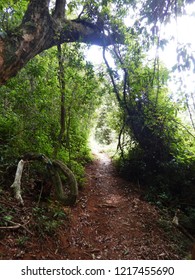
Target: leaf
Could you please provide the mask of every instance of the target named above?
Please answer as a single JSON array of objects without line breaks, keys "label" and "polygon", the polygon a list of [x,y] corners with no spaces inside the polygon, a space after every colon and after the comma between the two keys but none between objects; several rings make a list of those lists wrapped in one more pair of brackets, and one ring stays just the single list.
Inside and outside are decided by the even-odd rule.
[{"label": "leaf", "polygon": [[13,218],[13,216],[9,215],[7,215],[3,217],[5,221],[11,221]]}]

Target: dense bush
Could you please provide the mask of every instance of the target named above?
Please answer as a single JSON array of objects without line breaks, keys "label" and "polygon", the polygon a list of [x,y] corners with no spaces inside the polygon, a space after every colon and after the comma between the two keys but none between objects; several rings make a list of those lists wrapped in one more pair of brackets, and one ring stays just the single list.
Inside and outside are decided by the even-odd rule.
[{"label": "dense bush", "polygon": [[[160,195],[168,200],[174,199],[178,199],[188,204],[193,202],[195,198],[195,177],[194,173],[195,165],[195,149],[193,131],[193,127],[188,123],[183,123],[181,116],[186,113],[184,106],[182,101],[177,103],[172,99],[172,95],[167,86],[167,81],[169,76],[166,68],[161,65],[159,61],[154,61],[154,65],[146,64],[140,51],[136,52],[137,46],[132,46],[130,54],[128,48],[123,50],[123,56],[121,51],[114,50],[115,57],[120,57],[119,64],[120,67],[115,71],[123,70],[124,74],[123,78],[115,78],[116,74],[110,69],[109,73],[112,81],[121,112],[118,119],[121,129],[119,135],[119,158],[118,162],[119,170],[127,177],[145,187],[149,193],[153,191],[156,201],[156,194]],[[135,55],[132,57],[132,48],[134,48]],[[130,47],[131,40],[128,42]],[[116,129],[118,132],[118,125]]]},{"label": "dense bush", "polygon": [[0,161],[1,169],[5,171],[4,167],[11,165],[15,165],[19,157],[27,152],[43,153],[52,159],[54,157],[64,161],[75,173],[79,182],[83,183],[84,170],[83,166],[90,158],[90,151],[88,147],[88,138],[90,131],[94,112],[100,101],[101,91],[98,85],[101,81],[101,75],[95,75],[92,65],[84,61],[84,56],[78,44],[71,46],[64,46],[61,52],[66,52],[66,60],[64,60],[65,98],[65,128],[61,140],[59,140],[60,130],[61,95],[59,81],[59,63],[56,49],[52,49],[38,56],[34,59],[19,73],[17,77],[11,79],[6,85],[0,88],[0,152],[1,156]]}]

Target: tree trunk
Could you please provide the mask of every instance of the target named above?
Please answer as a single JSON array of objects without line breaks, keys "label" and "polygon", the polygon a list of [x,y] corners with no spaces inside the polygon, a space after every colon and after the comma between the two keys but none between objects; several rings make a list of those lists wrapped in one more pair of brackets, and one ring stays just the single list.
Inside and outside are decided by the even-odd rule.
[{"label": "tree trunk", "polygon": [[112,44],[117,40],[118,42],[122,40],[119,35],[114,34],[111,36],[106,36],[99,28],[96,24],[79,19],[75,20],[68,20],[63,17],[64,13],[59,11],[62,7],[63,2],[65,6],[65,1],[56,1],[56,8],[53,15],[50,14],[49,9],[49,0],[45,0],[39,1],[35,0],[31,0],[23,19],[21,25],[14,30],[0,35],[0,85],[4,84],[9,78],[15,76],[19,70],[23,68],[29,60],[30,60],[38,54],[45,50],[57,45],[64,43],[79,42],[89,43],[104,46]]}]

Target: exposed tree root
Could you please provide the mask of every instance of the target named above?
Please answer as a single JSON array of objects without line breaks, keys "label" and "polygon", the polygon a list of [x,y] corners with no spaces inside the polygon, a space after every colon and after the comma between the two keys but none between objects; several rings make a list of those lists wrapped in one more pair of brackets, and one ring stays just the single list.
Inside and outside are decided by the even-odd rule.
[{"label": "exposed tree root", "polygon": [[18,164],[15,176],[15,179],[12,185],[11,184],[11,188],[14,188],[15,190],[15,195],[16,199],[20,202],[18,203],[23,206],[24,204],[21,194],[21,182],[22,174],[25,162],[25,161],[21,159]]},{"label": "exposed tree root", "polygon": [[[21,181],[24,164],[27,162],[36,160],[41,161],[46,164],[49,176],[51,179],[55,188],[57,199],[65,205],[68,206],[75,204],[78,194],[78,188],[76,179],[73,173],[72,172],[65,164],[58,160],[51,161],[49,158],[42,154],[33,154],[29,153],[24,155],[18,164],[14,182],[11,186],[15,191],[15,196],[19,203],[19,204],[23,206],[24,204],[21,193]],[[61,172],[68,180],[68,186],[70,189],[70,193],[67,195],[64,193],[63,186],[60,174]]]}]

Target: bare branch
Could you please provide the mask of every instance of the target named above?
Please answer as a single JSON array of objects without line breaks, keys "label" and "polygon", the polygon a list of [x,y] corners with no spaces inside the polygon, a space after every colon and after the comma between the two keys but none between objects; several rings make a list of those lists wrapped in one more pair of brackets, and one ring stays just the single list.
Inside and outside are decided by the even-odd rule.
[{"label": "bare branch", "polygon": [[21,194],[21,179],[24,166],[25,161],[21,160],[20,160],[18,164],[16,173],[14,183],[10,187],[15,189],[15,196],[17,200],[18,200],[21,205],[25,205],[24,204]]},{"label": "bare branch", "polygon": [[8,226],[0,227],[0,229],[17,229],[21,227],[23,228],[28,232],[33,235],[33,234],[27,227],[26,229],[26,225],[29,221],[28,222],[24,224],[16,223],[12,221],[7,221],[12,224],[14,225],[12,226]]}]

